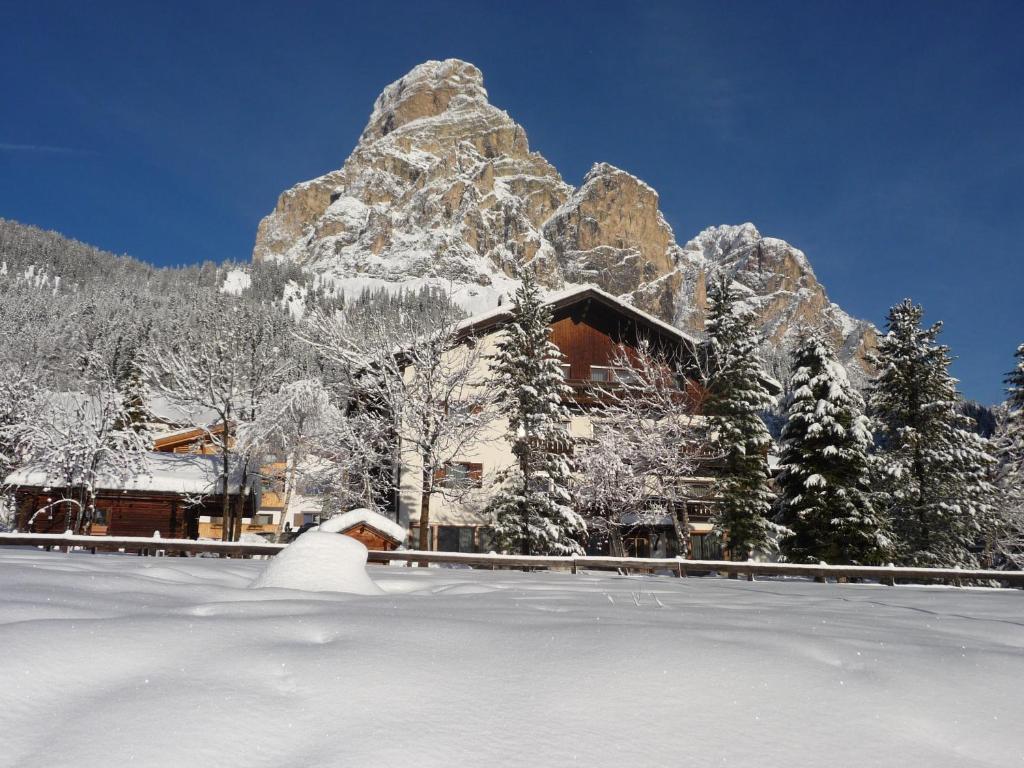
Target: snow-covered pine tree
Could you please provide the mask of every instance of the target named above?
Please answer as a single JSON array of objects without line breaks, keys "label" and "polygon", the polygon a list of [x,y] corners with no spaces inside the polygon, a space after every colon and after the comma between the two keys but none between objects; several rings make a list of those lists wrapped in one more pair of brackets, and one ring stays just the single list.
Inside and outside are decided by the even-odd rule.
[{"label": "snow-covered pine tree", "polygon": [[992,539],[1001,565],[1011,563],[1017,568],[1024,567],[1024,343],[1016,349],[1017,364],[1006,378],[1008,396],[1005,405],[1005,414],[998,426],[994,440],[996,458],[998,463],[995,473],[999,527]]},{"label": "snow-covered pine tree", "polygon": [[146,432],[147,424],[153,418],[148,411],[151,393],[145,367],[146,346],[149,341],[150,325],[147,321],[135,333],[122,335],[117,341],[111,365],[114,374],[116,386],[122,395],[127,422],[124,426],[138,432]]},{"label": "snow-covered pine tree", "polygon": [[563,401],[572,393],[564,381],[561,352],[550,339],[551,312],[543,302],[533,270],[527,266],[522,269],[520,286],[515,294],[512,319],[506,328],[491,364],[499,406],[509,421],[507,437],[517,462],[499,473],[497,490],[488,505],[498,544],[505,551],[517,551],[523,554],[569,554],[582,552],[578,539],[585,531],[585,523],[573,508],[570,495],[572,440],[568,430],[570,414]]},{"label": "snow-covered pine tree", "polygon": [[880,339],[874,361],[878,372],[870,387],[869,408],[880,443],[879,455],[884,476],[888,479],[875,502],[892,521],[897,555],[903,564],[926,566],[976,566],[978,561],[972,550],[983,539],[983,529],[993,524],[992,486],[987,477],[993,462],[988,441],[970,430],[970,420],[960,412],[961,397],[948,370],[951,360],[948,347],[937,343],[941,322],[922,329],[923,309],[908,299],[890,309],[886,334]]},{"label": "snow-covered pine tree", "polygon": [[728,279],[723,277],[714,284],[709,294],[709,311],[707,325],[710,359],[704,412],[708,418],[716,448],[725,458],[719,484],[715,520],[716,530],[727,535],[730,557],[735,560],[745,560],[756,550],[773,550],[777,526],[769,520],[772,500],[767,460],[771,438],[760,414],[773,403],[757,353],[759,341],[753,313],[738,300]]},{"label": "snow-covered pine tree", "polygon": [[794,351],[791,369],[791,392],[786,405],[786,421],[782,432],[776,520],[791,532],[779,541],[783,553],[791,562],[827,562],[833,564],[883,564],[890,542],[883,519],[875,512],[870,496],[868,449],[873,441],[861,396],[851,384],[832,347],[817,334],[811,333],[802,338]]}]

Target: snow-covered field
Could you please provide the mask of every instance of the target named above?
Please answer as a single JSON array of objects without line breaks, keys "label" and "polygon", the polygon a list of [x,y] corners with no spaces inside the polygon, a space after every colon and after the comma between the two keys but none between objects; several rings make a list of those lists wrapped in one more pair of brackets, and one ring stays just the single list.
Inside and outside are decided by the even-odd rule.
[{"label": "snow-covered field", "polygon": [[1024,764],[1024,592],[691,579],[369,567],[383,596],[247,588],[266,562],[50,553],[0,548],[0,766],[565,766],[1008,766]]}]

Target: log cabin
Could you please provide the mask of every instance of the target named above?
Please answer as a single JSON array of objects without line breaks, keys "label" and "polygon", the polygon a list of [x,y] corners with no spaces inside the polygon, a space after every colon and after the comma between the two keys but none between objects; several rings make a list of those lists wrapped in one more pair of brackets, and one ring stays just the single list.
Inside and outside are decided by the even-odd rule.
[{"label": "log cabin", "polygon": [[383,515],[368,509],[360,508],[334,516],[318,525],[320,531],[347,535],[360,541],[370,550],[391,551],[403,546],[406,536],[406,529]]},{"label": "log cabin", "polygon": [[[593,435],[592,412],[599,404],[595,399],[595,385],[614,385],[616,377],[626,374],[613,366],[618,349],[635,350],[642,339],[675,362],[681,370],[692,372],[681,385],[695,404],[701,401],[698,354],[702,347],[699,339],[597,288],[587,285],[548,297],[551,314],[551,339],[564,357],[563,373],[573,393],[568,404],[572,415],[569,433],[583,440]],[[487,478],[515,461],[506,438],[507,422],[500,418],[488,438],[476,441],[434,478],[443,486],[448,483],[464,489],[468,484],[476,491],[449,497],[439,493],[431,502],[429,549],[445,551],[486,552],[492,548],[492,539],[484,512],[489,496]],[[691,555],[700,559],[716,559],[722,555],[722,544],[712,531],[713,464],[709,462],[706,473],[682,479],[691,493],[687,503]],[[416,455],[400,450],[399,491],[395,500],[395,517],[410,530],[410,546],[418,545],[419,535],[421,463]],[[624,555],[644,557],[675,556],[681,550],[670,519],[654,524],[627,526],[623,531]],[[461,339],[484,347],[483,361],[492,355],[505,325],[513,319],[511,305],[465,320],[460,327]],[[608,553],[608,541],[591,540],[586,544],[591,555]],[[769,387],[780,392],[778,382],[768,381]]]},{"label": "log cabin", "polygon": [[[151,452],[146,455],[141,466],[131,474],[101,473],[96,482],[95,512],[84,533],[98,535],[150,537],[157,533],[164,538],[198,538],[200,516],[221,515],[224,489],[217,457],[199,454],[172,454]],[[84,500],[80,489],[61,487],[61,483],[41,469],[29,466],[16,471],[5,479],[5,486],[12,489],[15,499],[18,529],[37,533],[62,533],[69,528]],[[240,473],[233,473],[227,488],[230,503],[241,505],[244,515],[251,516],[256,500],[254,487],[242,485]]]}]

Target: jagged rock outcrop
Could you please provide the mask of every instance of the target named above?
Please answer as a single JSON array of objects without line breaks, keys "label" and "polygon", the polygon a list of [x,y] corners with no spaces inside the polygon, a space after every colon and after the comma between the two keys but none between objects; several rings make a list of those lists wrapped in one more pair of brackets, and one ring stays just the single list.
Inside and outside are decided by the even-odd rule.
[{"label": "jagged rock outcrop", "polygon": [[876,346],[877,332],[872,324],[854,319],[828,298],[804,253],[781,239],[763,237],[752,223],[736,226],[719,226],[706,229],[682,247],[679,268],[683,275],[681,292],[677,296],[677,313],[674,319],[681,327],[702,332],[707,306],[707,288],[713,277],[724,273],[747,290],[746,300],[761,320],[766,340],[765,355],[781,375],[786,363],[785,357],[801,330],[816,330],[825,334],[836,346],[855,378],[862,378],[870,371],[866,357]]},{"label": "jagged rock outcrop", "polygon": [[563,279],[575,283],[596,283],[605,290],[618,295],[629,294],[644,308],[666,318],[672,318],[674,297],[679,287],[679,276],[676,269],[680,253],[672,231],[659,209],[657,192],[639,179],[606,163],[593,165],[581,186],[544,225],[543,234],[552,244]]},{"label": "jagged rock outcrop", "polygon": [[558,288],[567,283],[593,283],[685,328],[702,331],[708,278],[721,269],[750,291],[750,300],[765,324],[769,355],[775,346],[785,350],[801,326],[825,328],[855,368],[861,368],[865,351],[875,343],[873,327],[850,317],[828,300],[803,253],[780,240],[762,237],[752,225],[709,228],[681,248],[659,208],[657,192],[633,175],[604,163],[595,164],[578,190],[565,183],[552,165],[529,147],[525,130],[488,101],[480,70],[464,61],[424,62],[382,91],[356,147],[341,169],[288,189],[259,227],[253,258],[291,260],[311,271],[323,287],[347,290],[376,286],[438,284],[471,311],[487,310],[515,288],[511,278],[517,265],[532,261],[547,288]]}]

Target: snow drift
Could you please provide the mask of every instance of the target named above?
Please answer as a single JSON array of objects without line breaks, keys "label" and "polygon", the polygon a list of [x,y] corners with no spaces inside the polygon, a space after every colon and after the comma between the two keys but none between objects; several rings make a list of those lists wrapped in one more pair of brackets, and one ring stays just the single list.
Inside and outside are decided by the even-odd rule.
[{"label": "snow drift", "polygon": [[254,768],[433,766],[640,768],[651,766],[756,766],[760,768],[998,768],[1021,765],[1024,749],[1019,716],[1024,663],[1021,591],[767,581],[385,567],[371,571],[385,594],[375,597],[327,592],[286,593],[248,588],[265,561],[72,554],[0,548],[0,766],[23,768],[106,768],[110,766]]},{"label": "snow drift", "polygon": [[381,590],[367,574],[365,568],[368,550],[361,542],[347,536],[317,531],[309,531],[293,542],[278,555],[269,561],[261,574],[251,584],[251,588],[276,588],[311,591],[323,591],[367,595],[382,594]]}]

